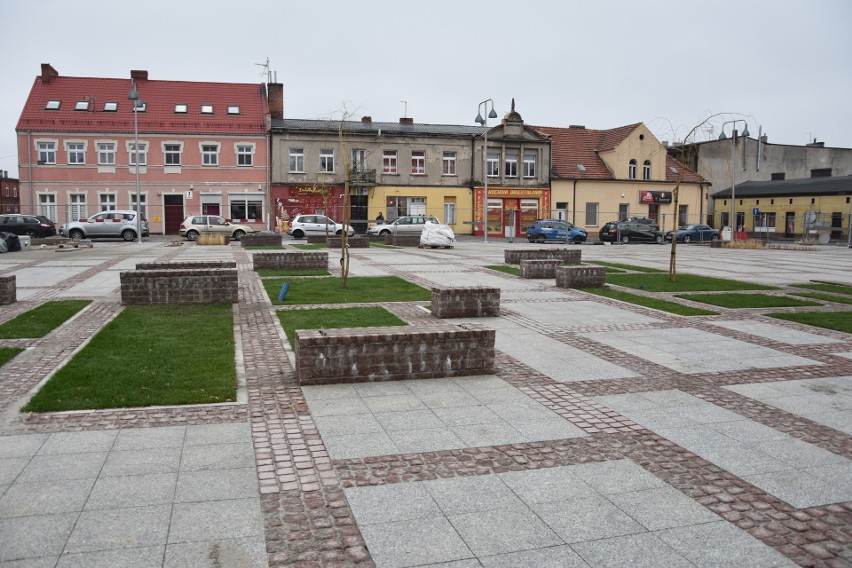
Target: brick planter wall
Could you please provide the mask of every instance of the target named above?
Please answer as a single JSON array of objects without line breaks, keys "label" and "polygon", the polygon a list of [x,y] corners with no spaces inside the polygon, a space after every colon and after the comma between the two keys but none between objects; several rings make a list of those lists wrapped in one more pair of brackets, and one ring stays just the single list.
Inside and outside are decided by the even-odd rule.
[{"label": "brick planter wall", "polygon": [[0,305],[4,305],[13,303],[17,301],[16,294],[16,275],[8,275],[6,276],[0,276]]},{"label": "brick planter wall", "polygon": [[520,264],[520,260],[537,260],[554,259],[561,260],[563,264],[580,264],[581,260],[581,251],[577,249],[556,248],[550,249],[537,249],[533,250],[513,249],[508,249],[504,250],[504,264]]},{"label": "brick planter wall", "polygon": [[395,246],[420,246],[421,235],[399,235],[391,234],[389,235],[384,235],[384,244]]},{"label": "brick planter wall", "polygon": [[560,266],[556,268],[556,286],[563,288],[576,288],[597,287],[604,286],[605,282],[605,267],[599,266]]},{"label": "brick planter wall", "polygon": [[273,232],[265,231],[264,232],[248,233],[244,235],[240,240],[242,246],[275,246],[282,247],[282,236]]},{"label": "brick planter wall", "polygon": [[470,287],[461,287],[459,288],[432,288],[432,294],[431,307],[433,315],[440,318],[483,317],[497,317],[500,313],[500,288]]},{"label": "brick planter wall", "polygon": [[238,299],[238,285],[237,270],[232,268],[212,268],[206,269],[140,270],[120,273],[122,303],[129,305],[173,304],[186,303],[218,303],[223,302],[236,303]]},{"label": "brick planter wall", "polygon": [[[325,233],[321,235],[306,235],[306,242],[309,244],[313,244],[326,243],[326,238]],[[329,235],[332,236],[334,235]]]},{"label": "brick planter wall", "polygon": [[[369,248],[370,243],[369,239],[363,236],[352,236],[354,237],[349,237],[347,241],[350,248]],[[328,247],[333,248],[340,249],[341,245],[342,237],[334,236],[336,237],[329,237],[326,241]]]},{"label": "brick planter wall", "polygon": [[559,259],[522,259],[520,262],[521,278],[532,279],[551,279],[556,277],[556,268],[565,264]]},{"label": "brick planter wall", "polygon": [[267,268],[280,269],[284,268],[291,269],[328,269],[328,252],[257,252],[252,255],[253,265],[253,269]]},{"label": "brick planter wall", "polygon": [[181,269],[185,270],[196,269],[227,268],[236,268],[236,261],[179,261],[177,262],[163,262],[141,263],[136,264],[136,270],[168,270]]},{"label": "brick planter wall", "polygon": [[297,330],[295,339],[296,371],[301,385],[422,379],[487,374],[493,373],[495,331],[476,324],[454,325],[437,324],[397,327],[357,328],[320,330]]}]

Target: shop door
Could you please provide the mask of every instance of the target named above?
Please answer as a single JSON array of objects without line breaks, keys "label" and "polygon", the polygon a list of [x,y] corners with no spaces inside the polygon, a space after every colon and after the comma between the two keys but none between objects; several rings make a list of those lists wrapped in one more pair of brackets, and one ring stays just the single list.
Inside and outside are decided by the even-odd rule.
[{"label": "shop door", "polygon": [[202,214],[207,215],[220,216],[220,204],[216,203],[206,203],[202,205]]},{"label": "shop door", "polygon": [[368,211],[367,209],[368,195],[350,195],[350,202],[351,206],[350,211],[350,223],[354,230],[358,234],[362,234],[366,233],[367,227]]},{"label": "shop door", "polygon": [[649,208],[648,215],[649,218],[655,221],[655,223],[659,224],[659,204],[649,204]]},{"label": "shop door", "polygon": [[171,235],[176,235],[179,231],[180,225],[184,218],[183,205],[183,194],[170,194],[164,196],[164,234]]},{"label": "shop door", "polygon": [[785,238],[793,238],[795,233],[795,212],[787,212],[785,215]]}]

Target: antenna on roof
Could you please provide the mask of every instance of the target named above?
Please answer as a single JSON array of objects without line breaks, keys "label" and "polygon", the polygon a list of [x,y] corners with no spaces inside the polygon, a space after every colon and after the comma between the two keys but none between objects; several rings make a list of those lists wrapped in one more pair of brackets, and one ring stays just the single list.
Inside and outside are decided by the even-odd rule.
[{"label": "antenna on roof", "polygon": [[269,57],[267,57],[265,63],[255,63],[255,65],[263,67],[263,70],[261,74],[261,78],[266,77],[267,84],[273,81],[272,80],[270,69],[270,62]]}]

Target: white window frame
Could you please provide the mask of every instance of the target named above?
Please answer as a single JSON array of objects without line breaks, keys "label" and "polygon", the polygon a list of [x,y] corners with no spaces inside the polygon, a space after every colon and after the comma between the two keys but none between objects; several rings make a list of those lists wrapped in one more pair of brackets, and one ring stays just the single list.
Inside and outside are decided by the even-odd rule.
[{"label": "white window frame", "polygon": [[495,152],[490,152],[487,154],[486,165],[486,173],[487,177],[499,177],[499,165],[500,159],[499,153]]},{"label": "white window frame", "polygon": [[[182,165],[182,160],[183,144],[178,141],[164,141],[161,143],[161,147],[163,154],[163,163],[164,167],[167,171],[170,169],[180,169]],[[176,157],[177,162],[169,162],[170,157]],[[176,146],[176,150],[172,149]]]},{"label": "white window frame", "polygon": [[237,167],[253,167],[254,165],[253,157],[255,153],[256,147],[256,143],[235,143],[235,149],[234,149],[237,160]]},{"label": "white window frame", "polygon": [[335,153],[334,149],[322,148],[324,149],[320,149],[319,158],[319,173],[335,173]]},{"label": "white window frame", "polygon": [[83,140],[65,140],[64,144],[67,157],[67,161],[68,165],[85,165],[85,156],[87,149],[87,142]]},{"label": "white window frame", "polygon": [[219,166],[219,155],[221,148],[220,144],[217,142],[207,141],[199,143],[199,150],[201,157],[201,165],[205,167],[215,167]]},{"label": "white window frame", "polygon": [[456,224],[456,202],[444,202],[444,224],[448,225],[452,225]]},{"label": "white window frame", "polygon": [[367,168],[367,153],[366,149],[352,149],[351,153],[352,157],[352,162],[351,167],[353,172],[365,172]]},{"label": "white window frame", "polygon": [[456,152],[443,152],[442,165],[442,175],[447,176],[455,176],[456,175],[457,156]]},{"label": "white window frame", "polygon": [[[143,217],[143,219],[147,219],[147,192],[139,192],[140,202],[140,211]],[[136,195],[135,191],[130,192],[130,209],[136,212]]]},{"label": "white window frame", "polygon": [[56,211],[57,211],[56,198],[56,194],[53,192],[44,192],[38,194],[39,208],[39,212],[38,214],[46,217],[52,220],[57,220]]},{"label": "white window frame", "polygon": [[68,194],[69,204],[69,220],[71,221],[83,219],[87,218],[87,197],[86,193],[78,193],[72,192]]},{"label": "white window frame", "polygon": [[513,151],[507,151],[505,155],[505,177],[518,177],[518,156],[517,152]]},{"label": "white window frame", "polygon": [[598,226],[599,220],[599,203],[595,202],[587,202],[585,209],[585,226],[590,227],[594,227]]},{"label": "white window frame", "polygon": [[140,168],[142,172],[147,165],[148,142],[139,140],[138,151],[137,150],[136,143],[132,140],[130,140],[126,143],[128,155],[128,165],[132,168],[137,166],[137,158],[139,161],[138,165]]},{"label": "white window frame", "polygon": [[289,172],[294,173],[305,173],[305,157],[303,148],[289,148]]},{"label": "white window frame", "polygon": [[100,212],[117,210],[117,197],[115,193],[109,192],[98,192],[98,204]]},{"label": "white window frame", "polygon": [[651,164],[650,160],[645,160],[643,164],[643,180],[650,180],[651,178]]},{"label": "white window frame", "polygon": [[116,154],[117,142],[113,140],[95,140],[98,157],[98,166],[105,166],[113,168],[116,164]]},{"label": "white window frame", "polygon": [[425,151],[412,151],[411,156],[411,175],[426,175],[426,158]]},{"label": "white window frame", "polygon": [[203,114],[214,114],[214,106],[209,104],[202,104],[200,107],[200,113]]},{"label": "white window frame", "polygon": [[37,160],[42,163],[41,165],[56,165],[56,157],[58,142],[54,139],[38,139],[34,141],[36,149]]},{"label": "white window frame", "polygon": [[636,179],[637,173],[637,161],[634,159],[630,159],[628,166],[628,179]]},{"label": "white window frame", "polygon": [[536,153],[532,152],[525,152],[523,158],[523,178],[536,178],[537,163],[537,157]]},{"label": "white window frame", "polygon": [[385,174],[398,174],[398,152],[395,150],[383,150],[382,173]]}]

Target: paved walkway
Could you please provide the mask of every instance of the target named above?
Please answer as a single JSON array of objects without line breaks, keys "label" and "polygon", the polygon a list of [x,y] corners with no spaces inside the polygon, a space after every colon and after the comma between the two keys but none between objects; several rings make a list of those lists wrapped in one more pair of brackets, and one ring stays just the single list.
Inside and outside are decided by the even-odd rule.
[{"label": "paved walkway", "polygon": [[[0,340],[27,350],[0,369],[0,566],[548,566],[852,566],[852,336],[763,317],[764,310],[718,310],[721,315],[683,318],[555,287],[553,281],[523,280],[483,268],[503,261],[503,248],[539,246],[462,238],[454,249],[361,249],[352,251],[351,275],[398,275],[422,285],[493,285],[502,288],[501,317],[479,320],[497,330],[497,373],[489,376],[361,385],[298,387],[275,311],[242,247],[169,246],[170,239],[154,237],[145,243],[96,243],[94,248],[62,252],[39,250],[0,255],[0,272],[17,274],[18,303],[0,307],[0,323],[49,299],[89,298],[92,305],[42,340]],[[23,415],[17,410],[31,392],[119,311],[118,275],[140,261],[236,259],[240,273],[240,300],[234,309],[240,396],[236,404]],[[813,279],[852,283],[852,251],[835,247],[813,251],[737,251],[681,246],[678,270],[780,285]],[[665,268],[670,248],[649,246],[582,246],[583,258]],[[416,302],[385,306],[413,324],[434,318]],[[849,305],[828,303],[819,310],[848,311]]]}]

